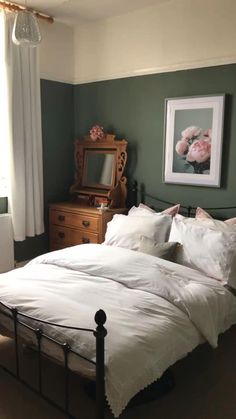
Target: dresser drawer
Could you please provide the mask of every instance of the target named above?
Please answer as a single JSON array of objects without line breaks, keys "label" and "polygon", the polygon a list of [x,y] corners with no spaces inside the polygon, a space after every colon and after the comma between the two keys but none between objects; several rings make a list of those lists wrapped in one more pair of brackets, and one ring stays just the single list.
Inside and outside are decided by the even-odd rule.
[{"label": "dresser drawer", "polygon": [[93,231],[97,231],[98,229],[98,217],[93,217],[89,215],[84,215],[82,214],[65,212],[65,211],[52,210],[51,213],[51,223],[54,224],[64,226],[80,228]]},{"label": "dresser drawer", "polygon": [[104,240],[107,224],[112,218],[115,213],[125,213],[128,211],[124,208],[111,209],[107,211],[99,211],[97,208],[78,204],[71,202],[61,202],[63,203],[51,204],[50,207],[50,250],[56,250],[79,244],[88,243],[102,243]]},{"label": "dresser drawer", "polygon": [[98,243],[98,234],[92,233],[87,231],[83,231],[77,230],[62,226],[52,225],[51,228],[50,232],[51,248],[61,248],[71,246],[78,244],[93,243]]},{"label": "dresser drawer", "polygon": [[53,225],[50,230],[50,237],[51,245],[57,245],[61,247],[66,247],[71,245],[71,231],[70,229],[66,227]]},{"label": "dresser drawer", "polygon": [[99,243],[99,239],[98,234],[89,232],[87,231],[80,231],[71,229],[71,243],[74,244],[78,244],[95,243]]}]

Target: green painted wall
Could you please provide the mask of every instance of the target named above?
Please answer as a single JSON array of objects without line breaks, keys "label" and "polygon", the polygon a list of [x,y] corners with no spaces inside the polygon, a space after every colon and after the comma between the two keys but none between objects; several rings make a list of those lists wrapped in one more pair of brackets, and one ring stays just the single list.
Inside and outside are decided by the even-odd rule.
[{"label": "green painted wall", "polygon": [[[102,124],[106,131],[117,134],[117,138],[124,138],[128,140],[128,163],[126,174],[131,185],[133,178],[144,184],[148,193],[166,200],[187,204],[206,206],[223,206],[236,204],[236,166],[235,162],[236,152],[236,108],[235,104],[236,94],[236,65],[223,66],[128,78],[80,85],[74,87],[68,84],[42,80],[41,85],[43,145],[44,183],[46,233],[38,237],[30,238],[23,242],[15,244],[15,256],[17,260],[29,259],[48,250],[48,203],[68,199],[68,190],[73,180],[74,171],[73,154],[73,146],[74,138],[85,135],[94,123]],[[164,100],[168,97],[175,97],[212,94],[226,93],[224,139],[222,173],[222,188],[208,188],[178,185],[163,184],[162,179],[164,108]],[[7,210],[7,200],[0,197],[0,213]]]},{"label": "green painted wall", "polygon": [[0,197],[0,214],[8,212],[7,211],[7,198],[4,198]]},{"label": "green painted wall", "polygon": [[[130,182],[134,177],[140,183],[144,183],[147,192],[163,199],[188,205],[217,206],[236,205],[236,166],[235,162],[236,152],[236,108],[235,104],[236,94],[236,64],[216,67],[143,76],[79,85],[75,87],[75,132],[77,136],[84,135],[94,123],[102,124],[106,131],[115,133],[118,138],[125,138],[129,141],[128,158],[128,167],[126,173]],[[226,96],[223,158],[222,177],[222,185],[221,189],[167,184],[162,183],[164,107],[165,98],[186,96],[216,94],[225,92]]]}]

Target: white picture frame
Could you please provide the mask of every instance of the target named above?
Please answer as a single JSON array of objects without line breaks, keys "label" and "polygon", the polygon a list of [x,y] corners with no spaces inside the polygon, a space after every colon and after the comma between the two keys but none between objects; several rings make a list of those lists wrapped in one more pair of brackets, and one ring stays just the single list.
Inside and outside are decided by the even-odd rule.
[{"label": "white picture frame", "polygon": [[221,175],[222,148],[223,134],[223,125],[225,94],[218,95],[175,98],[166,98],[165,103],[164,151],[164,174],[163,179],[164,183],[169,183],[215,187],[220,187]]}]

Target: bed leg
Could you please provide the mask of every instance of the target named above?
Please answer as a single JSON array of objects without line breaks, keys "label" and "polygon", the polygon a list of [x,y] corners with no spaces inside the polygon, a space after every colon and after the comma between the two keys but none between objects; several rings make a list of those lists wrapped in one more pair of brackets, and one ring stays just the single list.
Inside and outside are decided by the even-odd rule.
[{"label": "bed leg", "polygon": [[95,321],[97,325],[96,331],[93,332],[96,338],[96,419],[104,419],[105,409],[105,336],[107,335],[107,331],[104,325],[106,321],[106,313],[102,310],[98,310],[95,315]]}]

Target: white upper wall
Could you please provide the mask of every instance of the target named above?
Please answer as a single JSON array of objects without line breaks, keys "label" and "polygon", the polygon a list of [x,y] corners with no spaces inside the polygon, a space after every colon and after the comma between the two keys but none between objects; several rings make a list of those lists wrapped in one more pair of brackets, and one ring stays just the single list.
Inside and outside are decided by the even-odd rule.
[{"label": "white upper wall", "polygon": [[39,20],[42,33],[42,42],[40,46],[40,62],[41,78],[71,83],[80,83],[146,74],[232,63],[236,63],[236,0],[172,0],[105,20],[79,23],[74,27],[58,22],[52,24]]},{"label": "white upper wall", "polygon": [[40,29],[42,33],[42,41],[40,45],[40,76],[44,79],[53,80],[62,82],[73,83],[74,79],[74,32],[73,28],[65,24],[55,22],[52,24],[40,20]]},{"label": "white upper wall", "polygon": [[236,0],[171,0],[168,2],[153,6],[127,14],[91,23],[78,23],[74,30],[74,72],[73,83],[80,83],[153,73],[233,63],[236,63]]}]

